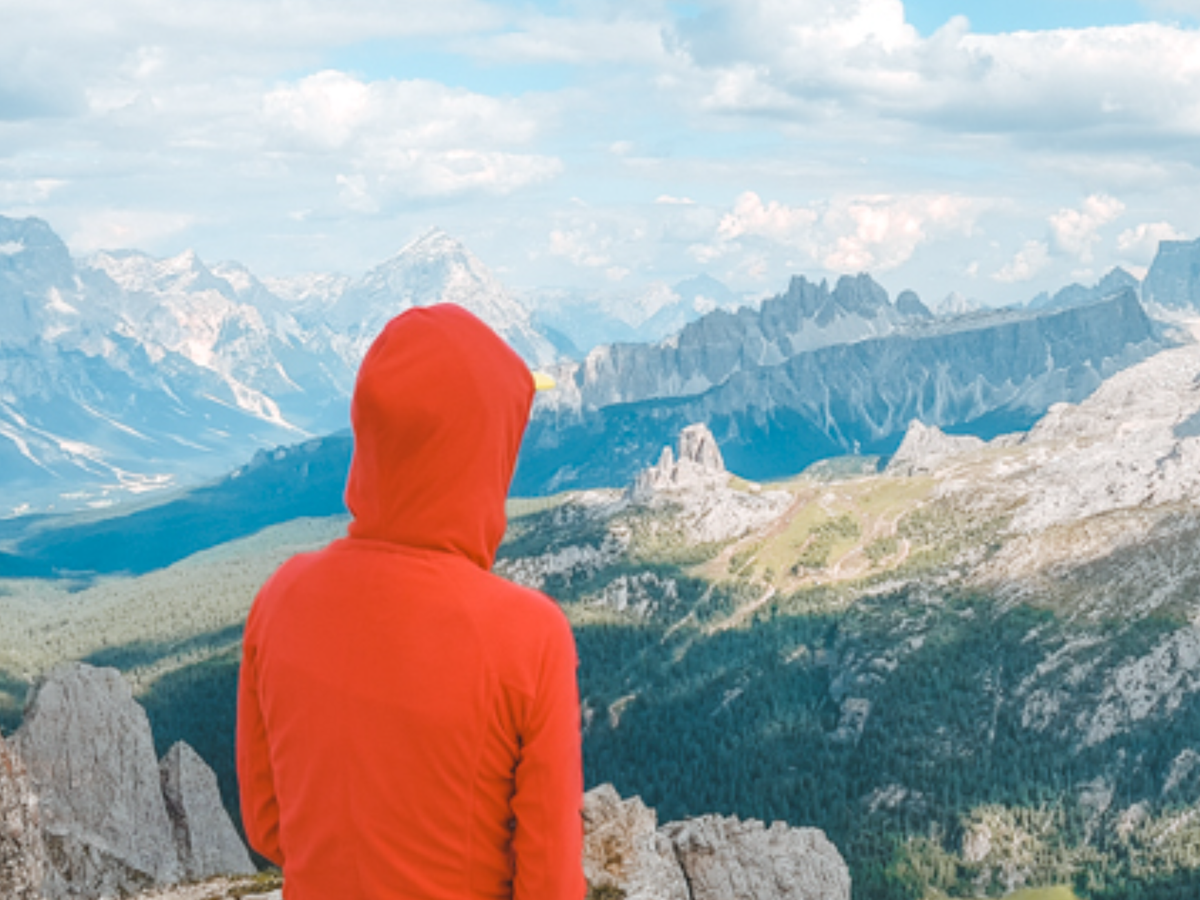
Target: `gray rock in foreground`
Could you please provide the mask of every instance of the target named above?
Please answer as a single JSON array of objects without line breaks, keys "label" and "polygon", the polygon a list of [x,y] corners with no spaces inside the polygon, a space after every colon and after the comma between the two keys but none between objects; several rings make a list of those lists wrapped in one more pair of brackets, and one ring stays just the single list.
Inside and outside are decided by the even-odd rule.
[{"label": "gray rock in foreground", "polygon": [[159,767],[148,718],[118,671],[73,663],[56,668],[37,687],[13,742],[17,753],[26,766],[41,808],[41,826],[47,861],[43,891],[50,900],[121,896],[194,878],[253,871],[247,855],[219,801],[212,772],[187,745],[177,745]]},{"label": "gray rock in foreground", "polygon": [[198,754],[185,742],[177,742],[168,752],[160,764],[162,791],[173,827],[175,844],[180,862],[188,880],[200,880],[219,875],[252,875],[256,870],[222,803],[215,774]]},{"label": "gray rock in foreground", "polygon": [[756,820],[741,821],[733,817],[704,816],[655,828],[656,815],[637,798],[622,801],[611,785],[601,785],[586,794],[584,808],[585,835],[584,870],[592,888],[618,888],[628,900],[849,900],[851,884],[848,868],[837,849],[818,828],[793,828],[779,821],[767,828]]},{"label": "gray rock in foreground", "polygon": [[585,831],[584,872],[590,886],[595,889],[616,888],[624,892],[625,900],[689,900],[688,888],[670,840],[658,832],[656,812],[646,807],[638,797],[622,800],[612,785],[605,784],[586,793],[583,811]]},{"label": "gray rock in foreground", "polygon": [[115,669],[97,669],[77,663],[57,667],[37,688],[15,740],[17,752],[27,766],[42,807],[43,833],[50,863],[45,888],[49,897],[95,897],[132,892],[158,884],[176,883],[183,876],[160,786],[157,760],[147,716],[133,698],[129,686]]},{"label": "gray rock in foreground", "polygon": [[690,887],[691,900],[849,900],[851,884],[848,868],[837,849],[818,828],[791,828],[782,822],[775,822],[768,828],[756,820],[740,821],[734,817],[704,816],[664,826],[663,831],[671,840]]},{"label": "gray rock in foreground", "polygon": [[23,765],[9,746],[0,737],[0,896],[6,900],[34,900],[39,897],[44,871],[44,850],[41,839],[38,804]]}]

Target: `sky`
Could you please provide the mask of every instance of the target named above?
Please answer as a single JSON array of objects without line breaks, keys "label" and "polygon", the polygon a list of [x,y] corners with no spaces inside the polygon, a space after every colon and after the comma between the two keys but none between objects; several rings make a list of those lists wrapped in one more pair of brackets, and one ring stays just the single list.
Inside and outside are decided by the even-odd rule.
[{"label": "sky", "polygon": [[359,275],[435,225],[458,237],[515,290],[552,286],[627,295],[706,272],[737,290],[762,295],[782,291],[794,273],[817,279],[868,271],[894,294],[910,287],[932,304],[954,291],[990,304],[1021,302],[1074,281],[1091,284],[1116,264],[1142,276],[1160,240],[1200,238],[1200,0],[907,0],[437,0],[196,0],[187,4],[131,0],[0,0],[0,215],[44,217],[80,256],[102,249],[136,248],[163,257],[194,248],[208,262],[237,259],[264,277],[330,271]]}]

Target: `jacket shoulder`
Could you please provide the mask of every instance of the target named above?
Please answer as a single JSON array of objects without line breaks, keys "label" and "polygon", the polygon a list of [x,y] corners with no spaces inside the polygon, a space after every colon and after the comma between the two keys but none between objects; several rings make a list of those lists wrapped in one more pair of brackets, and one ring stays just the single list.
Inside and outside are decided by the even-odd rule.
[{"label": "jacket shoulder", "polygon": [[535,692],[542,668],[547,657],[568,654],[574,659],[576,654],[572,630],[568,618],[557,602],[539,591],[515,584],[491,573],[486,573],[487,590],[481,592],[477,606],[482,640],[500,678],[511,687],[529,695]]}]

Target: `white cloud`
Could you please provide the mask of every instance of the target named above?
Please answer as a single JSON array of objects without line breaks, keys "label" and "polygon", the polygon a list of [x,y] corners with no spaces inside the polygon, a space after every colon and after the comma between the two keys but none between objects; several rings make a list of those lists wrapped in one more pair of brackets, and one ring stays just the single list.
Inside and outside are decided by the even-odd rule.
[{"label": "white cloud", "polygon": [[1117,249],[1125,259],[1140,263],[1149,263],[1156,254],[1161,241],[1185,239],[1185,235],[1177,230],[1169,222],[1158,222],[1154,223],[1142,223],[1121,233],[1117,239]]},{"label": "white cloud", "polygon": [[927,39],[906,22],[901,0],[715,0],[706,15],[676,25],[678,39],[694,66],[689,84],[700,108],[743,113],[770,113],[794,120],[836,122],[848,113],[895,118],[956,133],[1053,134],[1060,143],[1075,134],[1086,137],[1089,150],[1120,135],[1125,151],[1131,142],[1162,152],[1159,139],[1165,135],[1200,135],[1200,31],[1156,23],[1100,28],[972,34],[966,19],[957,17]]},{"label": "white cloud", "polygon": [[564,229],[556,228],[549,234],[549,251],[552,255],[564,258],[576,266],[588,268],[608,267],[612,261],[609,253],[612,243],[611,236],[601,235],[595,222],[587,226]]},{"label": "white cloud", "polygon": [[723,241],[731,241],[745,235],[763,237],[779,243],[797,245],[807,241],[812,227],[818,219],[817,212],[803,207],[789,207],[777,201],[764,203],[755,192],[744,192],[736,200],[732,211],[723,217],[718,227],[718,238]]},{"label": "white cloud", "polygon": [[1123,214],[1126,205],[1111,196],[1096,194],[1087,197],[1079,209],[1062,209],[1050,216],[1049,221],[1053,248],[1057,251],[1073,256],[1086,263],[1093,259],[1093,249],[1100,239],[1098,232],[1101,227],[1114,221]]},{"label": "white cloud", "polygon": [[605,64],[662,64],[672,55],[663,42],[663,22],[635,15],[621,15],[606,18],[594,9],[579,17],[534,15],[524,18],[520,27],[505,32],[464,40],[459,45],[483,60],[523,63],[553,63],[583,65]]},{"label": "white cloud", "polygon": [[693,247],[692,256],[703,264],[731,252],[731,243],[739,239],[758,238],[804,252],[813,263],[834,272],[882,271],[894,268],[910,260],[918,247],[935,235],[968,233],[984,205],[981,201],[945,194],[900,196],[886,195],[843,198],[808,206],[789,206],[776,201],[764,202],[755,192],[746,192],[738,197],[732,210],[721,219],[714,242]]},{"label": "white cloud", "polygon": [[667,194],[662,194],[655,198],[654,203],[662,205],[667,205],[688,206],[695,205],[695,201],[688,197],[678,197]]},{"label": "white cloud", "polygon": [[1046,268],[1050,262],[1050,254],[1048,245],[1042,241],[1030,240],[1025,243],[1012,260],[991,276],[995,281],[1005,284],[1011,284],[1029,281]]},{"label": "white cloud", "polygon": [[38,204],[47,200],[57,191],[66,186],[67,182],[60,179],[46,178],[21,180],[0,181],[0,205],[7,207],[23,207]]},{"label": "white cloud", "polygon": [[324,71],[266,93],[262,106],[272,145],[285,152],[322,156],[353,172],[340,171],[336,177],[343,206],[358,211],[375,211],[386,196],[447,196],[475,190],[502,194],[558,176],[563,166],[556,158],[535,154],[515,153],[502,148],[525,145],[533,141],[539,130],[539,119],[518,100],[495,98],[422,80],[365,82],[340,71]]},{"label": "white cloud", "polygon": [[539,120],[519,101],[497,98],[424,80],[365,82],[343,72],[328,69],[268,92],[263,100],[263,111],[269,126],[281,135],[296,139],[316,148],[338,150],[355,140],[372,143],[378,147],[464,147],[527,144],[538,134]]}]

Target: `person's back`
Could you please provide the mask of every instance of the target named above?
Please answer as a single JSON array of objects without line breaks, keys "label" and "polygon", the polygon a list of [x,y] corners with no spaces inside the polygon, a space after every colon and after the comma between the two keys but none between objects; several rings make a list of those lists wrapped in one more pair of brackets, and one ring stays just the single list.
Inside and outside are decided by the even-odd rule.
[{"label": "person's back", "polygon": [[515,354],[473,316],[454,306],[412,310],[391,323],[363,361],[353,407],[356,442],[346,500],[354,516],[348,538],[287,562],[258,594],[247,625],[239,705],[238,761],[245,829],[255,849],[284,867],[286,900],[397,900],[512,896],[521,900],[577,900],[583,896],[580,739],[574,644],[565,617],[550,599],[502,580],[488,572],[504,529],[504,501],[532,398],[533,379]]}]

